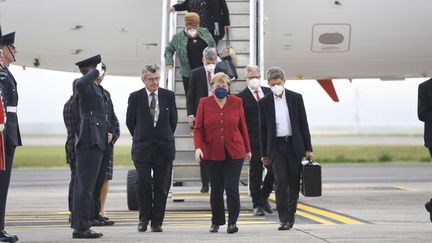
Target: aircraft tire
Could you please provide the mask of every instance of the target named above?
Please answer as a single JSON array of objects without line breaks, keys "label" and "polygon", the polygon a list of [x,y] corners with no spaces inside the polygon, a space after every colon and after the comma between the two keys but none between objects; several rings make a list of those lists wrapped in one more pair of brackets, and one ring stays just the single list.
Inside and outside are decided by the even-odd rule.
[{"label": "aircraft tire", "polygon": [[132,211],[135,211],[139,209],[136,193],[136,187],[137,173],[136,169],[130,169],[129,171],[128,169],[127,180],[127,199],[128,209]]}]

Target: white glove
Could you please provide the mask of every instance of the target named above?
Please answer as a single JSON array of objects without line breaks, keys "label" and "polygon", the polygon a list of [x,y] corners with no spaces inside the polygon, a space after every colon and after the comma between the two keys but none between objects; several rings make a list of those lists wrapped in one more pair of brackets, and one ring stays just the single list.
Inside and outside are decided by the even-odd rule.
[{"label": "white glove", "polygon": [[0,124],[0,132],[4,132],[3,131],[5,127],[4,124]]},{"label": "white glove", "polygon": [[99,63],[98,65],[97,63],[96,70],[100,71],[99,72],[99,76],[102,76],[103,75],[105,71],[102,69],[102,63]]}]

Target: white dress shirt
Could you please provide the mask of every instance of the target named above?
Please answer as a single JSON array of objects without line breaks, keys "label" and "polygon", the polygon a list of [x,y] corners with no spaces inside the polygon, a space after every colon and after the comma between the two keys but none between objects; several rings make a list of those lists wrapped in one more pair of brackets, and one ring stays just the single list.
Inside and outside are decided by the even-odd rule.
[{"label": "white dress shirt", "polygon": [[[156,100],[155,110],[154,121],[154,125],[153,123],[154,127],[155,127],[157,123],[160,111],[159,107],[158,96],[158,90],[157,90],[153,93],[155,93],[155,96],[154,96]],[[150,109],[150,105],[152,98],[151,93],[146,87],[146,91],[148,96],[148,101],[149,107]]]},{"label": "white dress shirt", "polygon": [[206,69],[205,70],[206,74],[206,78],[208,87],[208,96],[212,96],[213,94],[212,88],[211,85],[211,79],[209,80],[208,79],[208,74],[210,71],[211,78],[212,78],[213,78],[215,74],[214,73],[214,69],[213,72]]},{"label": "white dress shirt", "polygon": [[[258,92],[260,99],[264,97],[264,94],[260,86],[258,89]],[[255,90],[251,89],[248,85],[248,88],[251,92],[253,96],[255,99],[255,100],[259,101],[257,99]]]},{"label": "white dress shirt", "polygon": [[292,131],[289,113],[287,101],[286,100],[285,91],[284,91],[281,98],[278,97],[273,94],[274,97],[275,109],[276,133],[276,137],[292,136]]}]

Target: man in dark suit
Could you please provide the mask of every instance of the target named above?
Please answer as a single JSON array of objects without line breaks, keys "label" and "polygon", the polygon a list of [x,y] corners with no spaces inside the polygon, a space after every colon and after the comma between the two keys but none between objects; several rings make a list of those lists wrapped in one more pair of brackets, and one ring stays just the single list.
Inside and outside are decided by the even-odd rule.
[{"label": "man in dark suit", "polygon": [[64,105],[63,112],[63,118],[65,126],[67,130],[67,137],[65,145],[66,161],[69,165],[71,173],[68,196],[68,206],[70,214],[69,217],[69,223],[72,219],[73,203],[73,196],[75,180],[76,172],[76,162],[75,143],[75,139],[77,135],[79,128],[80,120],[78,103],[76,101],[76,87],[75,89],[76,82],[80,79],[75,79],[72,85],[73,89],[73,93]]},{"label": "man in dark suit", "polygon": [[[424,122],[424,146],[427,147],[432,158],[432,78],[419,85],[418,90],[418,117],[420,121]],[[432,222],[432,199],[425,204],[426,209],[429,213],[430,219]]]},{"label": "man in dark suit", "polygon": [[[216,65],[217,57],[217,52],[215,48],[211,47],[206,47],[203,52],[203,66],[195,69],[191,71],[189,86],[189,90],[187,94],[187,98],[186,100],[188,120],[189,126],[193,129],[195,121],[195,116],[198,106],[199,102],[201,98],[206,97],[213,95],[210,84],[211,80],[215,73],[224,71]],[[201,180],[202,184],[201,193],[209,192],[209,178],[205,169],[202,163],[200,163]]]},{"label": "man in dark suit", "polygon": [[17,84],[12,74],[8,68],[11,63],[15,62],[15,55],[17,52],[14,44],[15,32],[6,34],[1,37],[0,44],[0,49],[2,50],[3,56],[0,71],[0,94],[2,98],[7,120],[3,129],[5,160],[6,171],[0,171],[0,241],[10,242],[14,242],[18,240],[17,236],[13,234],[8,234],[4,229],[5,213],[6,203],[12,168],[15,150],[16,147],[22,145],[19,127],[18,123],[17,110],[18,101]]},{"label": "man in dark suit", "polygon": [[263,182],[262,177],[264,168],[261,159],[260,154],[259,131],[259,114],[258,101],[266,95],[272,92],[268,87],[261,87],[260,82],[261,76],[259,67],[254,65],[248,65],[245,69],[245,79],[247,82],[247,87],[237,95],[243,100],[243,104],[252,152],[252,158],[249,167],[249,189],[251,194],[253,205],[253,213],[257,216],[265,216],[264,210],[268,213],[272,213],[272,210],[268,201],[268,198],[273,189],[274,177],[270,166],[267,169],[267,173]]},{"label": "man in dark suit", "polygon": [[98,77],[103,75],[104,71],[102,68],[101,57],[102,56],[98,55],[76,63],[83,75],[76,83],[77,97],[79,108],[81,121],[75,147],[76,153],[76,176],[73,200],[73,209],[72,218],[73,238],[99,238],[103,234],[91,230],[91,222],[93,211],[94,199],[92,195],[94,192],[96,182],[100,180],[98,177],[102,164],[103,157],[108,145],[111,141],[108,135],[108,127],[107,114],[103,89],[97,79]]},{"label": "man in dark suit", "polygon": [[[159,87],[160,73],[159,65],[145,65],[142,71],[142,79],[146,88],[131,93],[128,102],[126,124],[133,138],[132,149],[132,159],[137,170],[137,193],[139,208],[139,219],[138,232],[145,232],[150,221],[151,221],[151,232],[162,232],[162,225],[165,213],[166,202],[171,182],[173,160],[175,159],[175,145],[174,134],[178,120],[177,111],[174,92]],[[150,172],[153,171],[153,179]]]},{"label": "man in dark suit", "polygon": [[275,190],[276,196],[277,210],[279,215],[280,225],[279,230],[287,230],[291,229],[295,221],[295,215],[299,193],[299,188],[301,164],[302,158],[312,159],[313,155],[310,135],[304,103],[301,95],[284,88],[285,80],[285,76],[282,69],[275,67],[268,70],[267,75],[267,80],[273,94],[266,96],[259,101],[260,121],[260,145],[262,162],[266,165],[272,164],[274,173],[276,186]]}]

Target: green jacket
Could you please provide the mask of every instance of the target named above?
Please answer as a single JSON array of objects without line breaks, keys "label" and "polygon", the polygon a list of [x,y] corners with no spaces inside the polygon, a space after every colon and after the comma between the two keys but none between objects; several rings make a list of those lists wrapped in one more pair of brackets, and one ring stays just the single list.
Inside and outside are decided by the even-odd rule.
[{"label": "green jacket", "polygon": [[[173,65],[173,58],[174,52],[177,52],[177,56],[179,57],[180,63],[180,72],[182,76],[186,77],[190,77],[190,72],[191,70],[188,58],[187,51],[187,46],[188,38],[185,34],[183,30],[175,34],[169,43],[165,50],[164,56],[166,65]],[[198,36],[206,43],[208,47],[216,47],[215,41],[209,31],[205,28],[199,27],[198,30]]]}]

